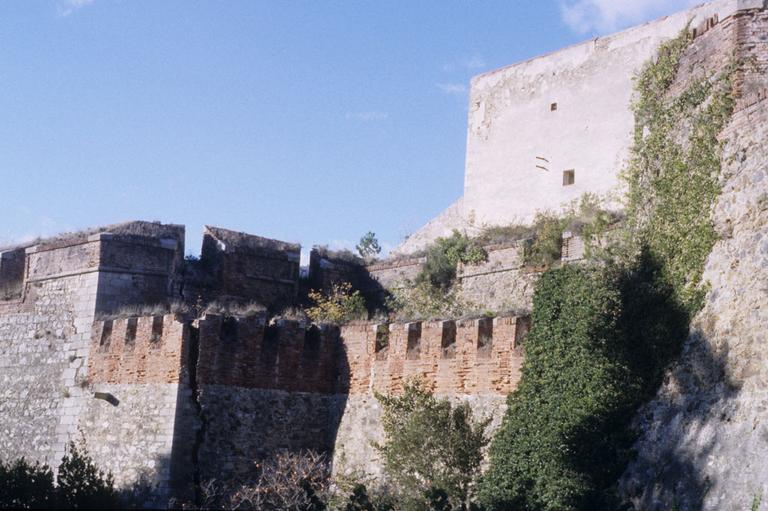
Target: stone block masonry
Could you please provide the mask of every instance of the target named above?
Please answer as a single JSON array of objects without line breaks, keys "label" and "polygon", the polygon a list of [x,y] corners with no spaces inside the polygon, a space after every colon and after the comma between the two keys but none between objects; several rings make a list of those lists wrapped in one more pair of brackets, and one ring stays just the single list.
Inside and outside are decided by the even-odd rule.
[{"label": "stone block masonry", "polygon": [[[297,302],[300,246],[214,227],[206,227],[200,261],[184,261],[183,226],[130,222],[0,251],[0,458],[7,460],[23,457],[57,466],[69,441],[82,439],[100,467],[114,472],[121,489],[144,483],[152,487],[158,505],[168,495],[191,496],[195,485],[210,478],[249,478],[255,463],[279,450],[311,449],[332,452],[335,472],[382,473],[372,442],[382,440],[381,409],[374,392],[399,392],[410,378],[420,378],[439,396],[469,403],[476,414],[491,417],[496,429],[520,376],[528,318],[514,316],[390,324],[354,323],[338,328],[271,320],[271,313]],[[705,276],[713,285],[680,365],[639,419],[638,458],[623,477],[622,490],[638,504],[651,509],[678,497],[687,499],[706,484],[705,509],[746,509],[755,493],[765,494],[765,371],[766,293],[766,138],[768,90],[768,15],[761,0],[720,0],[685,13],[476,78],[472,86],[465,195],[444,219],[477,220],[476,226],[520,220],[536,213],[531,201],[548,189],[546,207],[585,192],[611,188],[631,137],[631,119],[628,114],[632,70],[654,54],[659,42],[676,34],[691,17],[697,35],[681,64],[677,86],[721,69],[736,55],[742,64],[735,81],[736,112],[723,136],[723,191],[712,214],[720,239],[707,262]],[[525,270],[520,245],[491,246],[487,263],[457,268],[464,296],[489,308],[529,309],[534,274]],[[416,258],[373,264],[363,276],[387,289],[417,275],[424,260]],[[316,279],[323,287],[335,279],[360,277],[359,268],[327,255],[318,259]],[[262,303],[269,312],[245,315],[200,313],[211,302]],[[569,237],[562,260],[578,260],[584,244]],[[165,314],[171,303],[180,300],[191,306],[191,313]],[[549,175],[534,166],[537,155],[550,161]],[[575,183],[567,184],[556,173],[575,169]],[[444,225],[432,225],[432,236],[445,232]],[[515,179],[495,179],[510,171]]]},{"label": "stone block masonry", "polygon": [[[368,463],[375,455],[371,445],[360,440],[360,434],[382,435],[374,406],[352,411],[347,404],[374,400],[372,392],[399,393],[408,379],[420,378],[438,395],[454,399],[468,399],[480,414],[502,412],[505,395],[516,387],[522,361],[522,340],[528,327],[526,318],[509,317],[385,325],[361,322],[339,328],[288,321],[267,324],[264,316],[244,317],[209,315],[196,319],[167,315],[96,321],[92,329],[87,379],[94,393],[76,420],[82,433],[94,444],[94,460],[119,475],[118,482],[127,487],[143,479],[153,482],[159,495],[189,493],[190,480],[217,478],[246,478],[254,475],[254,464],[280,450],[314,450],[333,453],[335,445],[344,445],[344,459],[337,458],[339,470],[362,469],[378,474],[382,467]],[[349,446],[357,445],[359,456],[350,454]]]}]

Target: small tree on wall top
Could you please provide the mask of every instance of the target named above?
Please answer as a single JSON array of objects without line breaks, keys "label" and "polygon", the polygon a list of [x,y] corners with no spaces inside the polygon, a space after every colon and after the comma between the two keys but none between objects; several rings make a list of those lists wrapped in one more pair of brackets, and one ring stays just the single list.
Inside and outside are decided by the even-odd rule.
[{"label": "small tree on wall top", "polygon": [[359,244],[356,245],[356,248],[361,257],[367,261],[371,261],[375,259],[377,255],[382,251],[374,232],[369,231],[360,239]]}]

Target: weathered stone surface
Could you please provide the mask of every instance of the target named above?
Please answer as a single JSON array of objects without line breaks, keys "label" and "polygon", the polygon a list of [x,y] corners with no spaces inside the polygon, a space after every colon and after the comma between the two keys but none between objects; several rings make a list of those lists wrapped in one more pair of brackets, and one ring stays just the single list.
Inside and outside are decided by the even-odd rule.
[{"label": "weathered stone surface", "polygon": [[[727,41],[736,37],[747,57],[752,54],[754,65],[743,78],[736,113],[723,135],[725,142],[722,179],[723,189],[713,211],[715,226],[721,237],[707,260],[704,276],[711,286],[704,308],[697,316],[679,364],[672,370],[657,396],[636,418],[642,436],[637,445],[638,457],[623,476],[622,489],[642,509],[669,509],[673,502],[681,509],[750,509],[755,496],[768,496],[768,322],[768,102],[760,91],[768,88],[768,13],[755,11],[734,20],[731,26],[710,29],[706,36]],[[693,47],[692,52],[696,65],[700,65],[700,48]]]}]

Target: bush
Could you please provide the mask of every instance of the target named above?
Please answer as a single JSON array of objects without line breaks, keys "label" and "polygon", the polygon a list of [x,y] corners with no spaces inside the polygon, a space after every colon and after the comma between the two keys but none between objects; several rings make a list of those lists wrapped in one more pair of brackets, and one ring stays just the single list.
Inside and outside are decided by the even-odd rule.
[{"label": "bush", "polygon": [[[249,509],[269,511],[321,511],[326,509],[330,494],[330,464],[325,455],[310,451],[282,452],[256,467],[259,476],[251,483],[222,482],[214,480],[205,481],[201,486],[200,509]],[[173,501],[170,505],[187,509],[196,508],[190,503]]]},{"label": "bush", "polygon": [[30,464],[23,458],[12,463],[6,464],[0,462],[0,509],[51,509],[55,507],[56,498],[53,475],[50,468],[38,463]]},{"label": "bush", "polygon": [[453,286],[456,276],[457,267],[458,263],[471,264],[479,264],[487,259],[487,254],[482,247],[463,234],[454,229],[452,236],[447,238],[438,238],[426,251],[426,261],[422,270],[416,279],[416,284],[427,284],[434,290],[445,292]]},{"label": "bush", "polygon": [[398,320],[424,320],[440,318],[454,318],[464,315],[474,308],[474,304],[461,298],[457,289],[453,288],[446,291],[435,290],[426,283],[414,284],[407,281],[403,287],[392,289],[386,302],[388,310],[393,311]]},{"label": "bush", "polygon": [[63,458],[58,470],[57,485],[58,507],[73,509],[116,509],[120,508],[117,494],[114,488],[114,483],[112,475],[98,470],[84,448],[80,448],[73,442],[69,442],[68,451]]},{"label": "bush", "polygon": [[358,290],[353,291],[351,284],[346,283],[333,284],[328,294],[324,294],[317,291],[309,291],[309,298],[315,305],[305,310],[311,320],[317,323],[330,323],[337,324],[359,319],[367,319],[367,312],[365,300]]},{"label": "bush", "polygon": [[386,473],[399,495],[402,507],[408,509],[425,509],[441,490],[455,509],[464,509],[468,507],[474,494],[476,480],[480,472],[483,448],[489,443],[485,431],[490,419],[475,420],[468,404],[464,402],[454,407],[446,400],[438,400],[417,381],[405,384],[403,395],[391,396],[375,395],[384,408],[382,423],[386,439],[384,444],[376,446],[382,456]]},{"label": "bush", "polygon": [[563,233],[568,222],[566,218],[558,216],[548,212],[539,212],[534,219],[534,227],[535,235],[525,250],[524,261],[526,265],[537,267],[550,267],[555,263],[560,261],[562,252]]},{"label": "bush", "polygon": [[630,267],[569,266],[545,272],[536,287],[531,329],[526,342],[526,353],[519,387],[508,399],[509,409],[490,449],[490,468],[482,483],[481,500],[490,510],[515,509],[560,510],[616,508],[614,485],[626,465],[634,438],[629,422],[638,406],[653,393],[660,383],[663,370],[676,355],[687,333],[688,318],[682,306],[675,301],[673,288],[664,281],[658,264],[645,254]]},{"label": "bush", "polygon": [[59,466],[55,487],[52,470],[48,466],[37,463],[33,465],[22,459],[10,464],[0,463],[0,509],[119,509],[120,505],[111,474],[106,474],[96,468],[84,448],[80,448],[70,441],[67,452]]}]

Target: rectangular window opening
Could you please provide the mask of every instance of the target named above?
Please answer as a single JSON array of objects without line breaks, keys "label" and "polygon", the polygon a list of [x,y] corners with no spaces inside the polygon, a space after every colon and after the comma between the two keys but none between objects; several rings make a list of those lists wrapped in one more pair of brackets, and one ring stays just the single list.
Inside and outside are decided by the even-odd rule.
[{"label": "rectangular window opening", "polygon": [[150,343],[154,344],[158,344],[162,341],[164,317],[162,316],[153,316],[152,327],[152,334],[150,338]]},{"label": "rectangular window opening", "polygon": [[133,347],[135,343],[137,332],[138,318],[129,318],[126,323],[125,344],[126,348]]},{"label": "rectangular window opening", "polygon": [[550,108],[551,111],[557,111],[558,107],[558,103],[554,102],[555,103],[551,103]]},{"label": "rectangular window opening", "polygon": [[100,342],[100,346],[105,347],[109,346],[111,338],[113,327],[113,320],[108,320],[103,322],[101,337]]},{"label": "rectangular window opening", "polygon": [[389,346],[389,335],[390,333],[388,324],[381,324],[376,327],[375,352],[375,356],[376,360],[383,360],[387,358]]},{"label": "rectangular window opening", "polygon": [[422,327],[422,323],[418,322],[408,324],[408,333],[407,346],[406,359],[411,360],[419,359],[420,355],[421,347]]},{"label": "rectangular window opening", "polygon": [[490,357],[493,341],[493,318],[483,318],[478,321],[478,342],[477,347],[478,353],[478,357],[483,358]]},{"label": "rectangular window opening", "polygon": [[442,327],[441,346],[442,354],[442,358],[447,359],[451,359],[455,358],[456,350],[456,332],[457,334],[456,323],[453,321],[444,321]]},{"label": "rectangular window opening", "polygon": [[567,170],[563,171],[563,186],[569,186],[574,184],[575,182],[575,170],[571,169],[572,170]]}]

